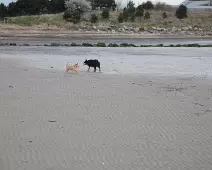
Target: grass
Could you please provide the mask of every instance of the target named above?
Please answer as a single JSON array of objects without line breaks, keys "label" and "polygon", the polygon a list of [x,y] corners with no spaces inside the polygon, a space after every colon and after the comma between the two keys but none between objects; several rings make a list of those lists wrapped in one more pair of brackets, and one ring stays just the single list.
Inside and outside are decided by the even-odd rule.
[{"label": "grass", "polygon": [[162,13],[165,11],[158,11],[152,10],[154,11],[150,11],[151,15],[151,19],[147,20],[142,19],[144,18],[138,19],[137,18],[135,22],[130,22],[118,23],[118,17],[119,13],[118,11],[110,12],[110,17],[109,19],[105,19],[101,18],[101,12],[99,11],[94,12],[98,15],[99,19],[98,23],[94,24],[90,23],[89,19],[91,14],[92,13],[88,13],[83,16],[81,22],[75,25],[69,22],[66,22],[63,18],[63,13],[57,14],[50,14],[31,16],[27,16],[13,17],[8,19],[8,23],[23,26],[41,26],[46,25],[47,27],[51,26],[55,26],[60,28],[71,29],[76,29],[76,30],[85,26],[93,26],[93,25],[97,26],[99,25],[104,26],[108,26],[112,25],[121,26],[142,27],[144,28],[155,27],[172,28],[173,26],[180,27],[192,26],[196,25],[204,29],[211,30],[212,28],[212,16],[211,12],[205,12],[199,13],[189,12],[188,14],[188,18],[181,20],[177,19],[175,16],[175,10],[171,11],[166,11],[168,18],[164,19],[162,17]]},{"label": "grass", "polygon": [[63,15],[61,14],[46,14],[44,15],[27,16],[13,17],[8,19],[8,23],[15,24],[23,26],[27,26],[40,25],[47,24],[49,26],[56,26],[60,27],[64,25],[67,22],[63,20]]}]

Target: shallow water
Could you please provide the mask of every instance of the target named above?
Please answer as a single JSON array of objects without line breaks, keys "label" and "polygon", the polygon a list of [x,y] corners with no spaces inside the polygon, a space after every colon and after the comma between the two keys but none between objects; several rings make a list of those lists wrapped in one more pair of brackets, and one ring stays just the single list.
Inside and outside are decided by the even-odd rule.
[{"label": "shallow water", "polygon": [[[195,76],[212,77],[212,52],[211,48],[114,48],[77,47],[0,47],[0,57],[9,58],[17,58],[24,59],[24,64],[40,68],[47,69],[51,68],[52,69],[65,70],[65,65],[67,61],[73,64],[78,62],[80,65],[80,71],[82,72],[87,70],[87,66],[83,66],[83,62],[86,58],[89,59],[96,59],[100,60],[101,64],[102,72],[109,74],[151,74],[156,75]],[[90,71],[93,71],[92,67]]]}]

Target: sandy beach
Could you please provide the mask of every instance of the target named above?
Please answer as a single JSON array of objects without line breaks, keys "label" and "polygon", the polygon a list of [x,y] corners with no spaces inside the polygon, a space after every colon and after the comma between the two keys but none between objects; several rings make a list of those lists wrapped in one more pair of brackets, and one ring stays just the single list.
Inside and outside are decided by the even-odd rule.
[{"label": "sandy beach", "polygon": [[130,170],[201,170],[212,170],[212,110],[211,106],[212,96],[212,80],[204,77],[162,76],[138,75],[134,76],[120,75],[109,75],[98,73],[79,72],[78,74],[51,69],[42,69],[31,67],[22,64],[22,59],[1,58],[0,65],[0,170],[7,170]]}]

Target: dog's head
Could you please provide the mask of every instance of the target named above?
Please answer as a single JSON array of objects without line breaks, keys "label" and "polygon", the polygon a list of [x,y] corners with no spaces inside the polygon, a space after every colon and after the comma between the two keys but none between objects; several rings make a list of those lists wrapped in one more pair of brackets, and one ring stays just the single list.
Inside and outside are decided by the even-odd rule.
[{"label": "dog's head", "polygon": [[87,59],[84,61],[84,65],[87,65],[88,64],[88,60]]},{"label": "dog's head", "polygon": [[73,66],[78,69],[79,68],[79,64],[78,63]]}]

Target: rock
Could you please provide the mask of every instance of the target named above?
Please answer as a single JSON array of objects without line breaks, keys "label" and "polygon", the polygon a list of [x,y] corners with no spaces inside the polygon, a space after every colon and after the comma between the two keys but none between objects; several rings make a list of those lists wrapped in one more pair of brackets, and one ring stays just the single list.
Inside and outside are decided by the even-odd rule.
[{"label": "rock", "polygon": [[187,27],[181,28],[185,31],[188,31],[190,29]]},{"label": "rock", "polygon": [[110,27],[107,28],[108,31],[112,31],[112,28]]},{"label": "rock", "polygon": [[98,28],[95,26],[93,26],[93,29],[96,30]]},{"label": "rock", "polygon": [[148,28],[146,27],[144,27],[144,31],[148,31]]},{"label": "rock", "polygon": [[125,31],[129,31],[129,28],[127,26],[123,26],[123,28]]},{"label": "rock", "polygon": [[125,32],[125,29],[123,28],[119,28],[118,31],[121,32]]},{"label": "rock", "polygon": [[190,30],[193,30],[192,26],[188,26],[189,31]]},{"label": "rock", "polygon": [[196,27],[194,27],[194,30],[197,31],[199,29]]},{"label": "rock", "polygon": [[173,26],[171,31],[174,32],[177,30],[175,26]]},{"label": "rock", "polygon": [[17,46],[17,44],[15,43],[11,43],[8,45],[13,46]]},{"label": "rock", "polygon": [[117,29],[117,27],[118,26],[114,25],[109,26],[113,29]]},{"label": "rock", "polygon": [[137,33],[139,32],[139,28],[134,28],[134,32]]}]

